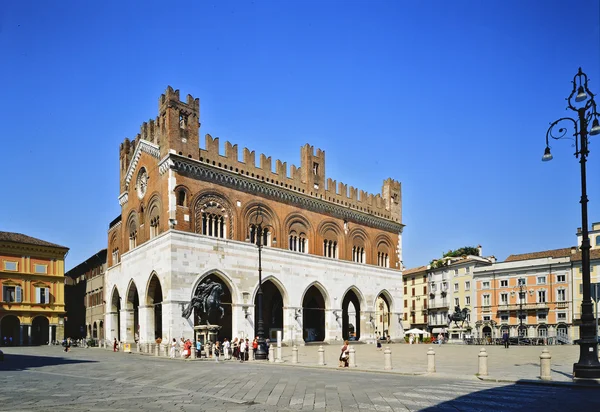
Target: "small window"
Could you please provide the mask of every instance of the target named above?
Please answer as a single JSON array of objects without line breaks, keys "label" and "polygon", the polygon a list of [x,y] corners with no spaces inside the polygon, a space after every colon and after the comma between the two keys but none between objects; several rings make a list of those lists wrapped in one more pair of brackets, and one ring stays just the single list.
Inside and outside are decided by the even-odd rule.
[{"label": "small window", "polygon": [[319,171],[319,164],[315,162],[313,164],[313,173],[315,176],[318,175]]},{"label": "small window", "polygon": [[43,274],[47,273],[47,265],[36,264],[35,263],[34,268],[35,273],[43,273]]},{"label": "small window", "polygon": [[500,316],[501,321],[504,322],[508,322],[509,318],[509,315],[505,313],[502,313]]},{"label": "small window", "polygon": [[9,261],[4,261],[4,270],[11,271],[17,271],[18,269],[18,267],[17,262]]},{"label": "small window", "polygon": [[180,206],[185,206],[186,202],[186,192],[184,189],[180,189],[178,192],[177,197],[177,205]]},{"label": "small window", "polygon": [[483,306],[490,306],[490,295],[488,294],[484,295],[483,296]]},{"label": "small window", "polygon": [[547,317],[547,313],[545,312],[539,312],[538,315],[538,320],[541,321],[546,321]]},{"label": "small window", "polygon": [[508,280],[501,280],[500,282],[500,286],[503,287],[508,287]]},{"label": "small window", "polygon": [[538,286],[540,284],[545,284],[546,282],[546,276],[538,276],[537,278],[537,282]]},{"label": "small window", "polygon": [[546,301],[546,291],[544,290],[539,290],[538,293],[538,303],[545,303]]},{"label": "small window", "polygon": [[454,269],[454,274],[456,277],[459,273],[459,270],[458,269]]},{"label": "small window", "polygon": [[466,291],[470,290],[470,281],[465,281],[465,289]]},{"label": "small window", "polygon": [[50,303],[49,299],[50,295],[49,292],[49,288],[41,287],[36,287],[36,303],[45,304],[46,304]]},{"label": "small window", "polygon": [[21,287],[17,286],[3,286],[2,290],[3,294],[2,292],[3,301],[7,303],[11,303],[15,302],[18,303],[22,302],[22,291]]},{"label": "small window", "polygon": [[465,306],[470,306],[471,302],[471,300],[470,296],[466,296],[465,299]]},{"label": "small window", "polygon": [[492,318],[488,315],[484,316],[483,315],[483,320],[486,321],[490,321],[491,319]]},{"label": "small window", "polygon": [[524,278],[519,278],[518,281],[518,286],[525,286],[526,284],[526,279]]},{"label": "small window", "polygon": [[564,283],[566,280],[566,276],[564,275],[557,275],[557,282],[562,283]]},{"label": "small window", "polygon": [[564,312],[560,312],[558,313],[557,314],[557,319],[560,321],[565,321],[567,317],[566,318],[566,313]]},{"label": "small window", "polygon": [[596,236],[596,238],[595,242],[596,246],[600,246],[600,235],[598,236]]},{"label": "small window", "polygon": [[482,288],[485,289],[489,289],[490,287],[490,283],[489,281],[486,281],[482,282]]},{"label": "small window", "polygon": [[454,291],[457,292],[459,291],[459,285],[458,283],[454,283]]},{"label": "small window", "polygon": [[508,303],[508,293],[501,293],[500,296],[500,301],[502,305],[507,305]]},{"label": "small window", "polygon": [[458,297],[454,299],[455,301],[455,306],[457,306],[461,303],[460,302]]},{"label": "small window", "polygon": [[565,289],[558,289],[557,292],[557,301],[560,302],[565,302],[566,300],[566,294]]}]

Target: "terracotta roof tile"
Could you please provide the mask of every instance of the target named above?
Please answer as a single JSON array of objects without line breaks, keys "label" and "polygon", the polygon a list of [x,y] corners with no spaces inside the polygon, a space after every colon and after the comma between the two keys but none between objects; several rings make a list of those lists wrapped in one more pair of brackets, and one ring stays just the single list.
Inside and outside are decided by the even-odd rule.
[{"label": "terracotta roof tile", "polygon": [[560,249],[550,250],[537,252],[527,253],[523,254],[511,255],[506,258],[505,262],[521,261],[522,260],[535,259],[551,257],[553,258],[568,257],[571,255],[571,248],[564,248]]},{"label": "terracotta roof tile", "polygon": [[[600,259],[600,249],[593,249],[591,250],[590,251],[590,259]],[[581,261],[582,259],[581,252],[580,250],[574,254],[573,255],[571,260],[574,261]]]},{"label": "terracotta roof tile", "polygon": [[403,271],[403,275],[406,275],[420,272],[425,271],[427,270],[427,266],[422,266],[418,267],[409,269]]},{"label": "terracotta roof tile", "polygon": [[0,231],[0,241],[4,241],[16,243],[27,244],[41,246],[55,247],[67,249],[66,247],[39,239],[28,236],[23,234],[10,232],[6,232]]}]

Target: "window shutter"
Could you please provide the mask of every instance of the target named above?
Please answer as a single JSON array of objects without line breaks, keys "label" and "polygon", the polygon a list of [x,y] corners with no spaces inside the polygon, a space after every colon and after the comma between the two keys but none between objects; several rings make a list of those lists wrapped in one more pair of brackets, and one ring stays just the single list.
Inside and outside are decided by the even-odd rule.
[{"label": "window shutter", "polygon": [[46,299],[45,303],[50,303],[50,297],[49,288],[45,288],[45,299]]},{"label": "window shutter", "polygon": [[22,291],[20,286],[17,286],[16,289],[16,302],[18,303],[22,302]]},{"label": "window shutter", "polygon": [[41,303],[41,288],[37,287],[35,288],[36,290],[36,303]]}]

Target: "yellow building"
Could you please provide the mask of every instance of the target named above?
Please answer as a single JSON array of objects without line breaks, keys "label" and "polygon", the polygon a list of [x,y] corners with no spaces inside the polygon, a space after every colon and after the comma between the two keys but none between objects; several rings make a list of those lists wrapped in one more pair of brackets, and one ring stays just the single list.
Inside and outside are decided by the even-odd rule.
[{"label": "yellow building", "polygon": [[68,248],[21,234],[0,231],[0,337],[0,345],[32,345],[46,344],[52,340],[63,340],[65,307],[64,300],[64,261]]},{"label": "yellow building", "polygon": [[415,328],[421,329],[427,332],[428,321],[427,302],[428,304],[427,277],[427,265],[414,268],[403,271],[404,295],[404,303],[403,326],[404,330],[409,330]]}]

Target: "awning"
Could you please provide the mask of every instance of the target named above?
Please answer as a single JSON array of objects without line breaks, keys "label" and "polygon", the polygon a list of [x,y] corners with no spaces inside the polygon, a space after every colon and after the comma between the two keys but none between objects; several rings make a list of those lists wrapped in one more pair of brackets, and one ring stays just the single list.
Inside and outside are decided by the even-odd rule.
[{"label": "awning", "polygon": [[433,328],[432,332],[433,334],[442,333],[447,333],[447,332],[446,328]]}]

